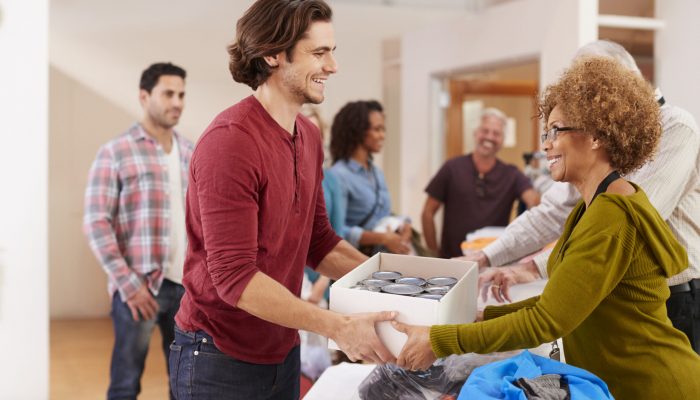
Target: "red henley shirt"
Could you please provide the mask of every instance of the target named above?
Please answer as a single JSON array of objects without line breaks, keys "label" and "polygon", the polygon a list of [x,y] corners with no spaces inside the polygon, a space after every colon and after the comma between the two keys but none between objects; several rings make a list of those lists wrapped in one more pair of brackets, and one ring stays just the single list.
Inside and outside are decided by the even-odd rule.
[{"label": "red henley shirt", "polygon": [[236,307],[238,300],[253,275],[260,270],[299,296],[304,266],[309,265],[315,268],[340,240],[329,225],[321,186],[323,154],[319,130],[304,116],[297,116],[294,137],[276,123],[254,96],[250,96],[219,114],[200,138],[192,156],[186,202],[186,215],[188,246],[184,269],[183,285],[187,288],[175,320],[178,326],[187,331],[203,330],[213,337],[216,346],[225,353],[239,360],[261,364],[280,364],[292,348],[299,343],[298,332],[260,319]]}]

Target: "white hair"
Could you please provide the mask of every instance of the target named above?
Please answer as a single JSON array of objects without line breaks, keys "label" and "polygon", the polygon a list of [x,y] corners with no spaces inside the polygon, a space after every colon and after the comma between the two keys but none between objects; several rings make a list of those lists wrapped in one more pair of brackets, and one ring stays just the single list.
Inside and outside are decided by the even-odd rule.
[{"label": "white hair", "polygon": [[575,54],[574,59],[578,59],[584,57],[592,57],[599,56],[612,58],[624,66],[624,67],[641,76],[642,75],[634,59],[628,51],[624,47],[617,43],[606,40],[596,40],[585,45],[579,48]]},{"label": "white hair", "polygon": [[487,117],[492,117],[498,119],[502,123],[504,130],[506,126],[508,121],[506,114],[497,108],[493,107],[489,107],[484,109],[481,113],[480,117],[482,120]]}]

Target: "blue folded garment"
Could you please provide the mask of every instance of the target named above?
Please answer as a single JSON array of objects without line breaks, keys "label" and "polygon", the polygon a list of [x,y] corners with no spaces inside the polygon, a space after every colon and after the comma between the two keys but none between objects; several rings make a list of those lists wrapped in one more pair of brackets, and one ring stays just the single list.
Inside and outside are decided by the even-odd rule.
[{"label": "blue folded garment", "polygon": [[458,400],[493,399],[526,400],[526,396],[522,389],[512,384],[520,378],[533,379],[546,374],[557,374],[567,381],[572,400],[580,400],[591,399],[595,400],[606,399],[613,399],[606,384],[595,375],[585,370],[553,360],[532,354],[527,350],[518,355],[504,360],[481,366],[473,371],[459,394]]}]

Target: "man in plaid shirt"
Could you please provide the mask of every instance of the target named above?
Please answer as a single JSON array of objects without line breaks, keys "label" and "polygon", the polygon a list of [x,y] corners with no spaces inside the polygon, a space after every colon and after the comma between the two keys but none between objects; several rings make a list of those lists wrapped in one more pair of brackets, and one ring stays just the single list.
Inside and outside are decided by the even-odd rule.
[{"label": "man in plaid shirt", "polygon": [[187,187],[188,168],[194,146],[191,142],[174,131],[184,107],[184,89],[186,73],[183,69],[170,63],[156,63],[147,68],[141,76],[139,99],[144,112],[141,121],[116,138],[101,147],[90,170],[85,197],[84,229],[92,249],[108,277],[108,289],[112,299],[111,316],[113,320],[115,340],[112,356],[108,399],[135,399],[140,391],[140,381],[151,335],[156,323],[161,331],[166,362],[174,333],[174,317],[178,310],[183,293],[182,278],[186,239],[184,217],[184,197]]}]

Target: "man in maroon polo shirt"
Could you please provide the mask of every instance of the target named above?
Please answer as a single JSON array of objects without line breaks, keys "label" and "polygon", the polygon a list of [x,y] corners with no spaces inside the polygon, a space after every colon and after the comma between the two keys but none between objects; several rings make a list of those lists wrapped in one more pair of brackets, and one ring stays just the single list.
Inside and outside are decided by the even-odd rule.
[{"label": "man in maroon polo shirt", "polygon": [[321,188],[323,153],[318,129],[298,112],[304,103],[323,102],[325,81],[338,70],[333,54],[335,47],[330,8],[321,0],[259,0],[252,5],[238,22],[235,42],[229,46],[230,61],[229,68],[235,81],[247,84],[254,90],[254,94],[220,113],[202,135],[192,156],[186,218],[189,245],[185,262],[183,283],[186,289],[176,320],[176,334],[170,357],[172,391],[178,399],[295,399],[299,397],[299,328],[333,338],[350,358],[382,363],[395,360],[377,337],[374,323],[394,318],[390,312],[355,315],[341,315],[300,300],[299,295],[305,265],[310,265],[326,276],[339,278],[367,258],[334,234],[327,217]]}]

